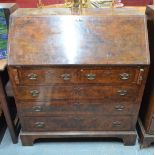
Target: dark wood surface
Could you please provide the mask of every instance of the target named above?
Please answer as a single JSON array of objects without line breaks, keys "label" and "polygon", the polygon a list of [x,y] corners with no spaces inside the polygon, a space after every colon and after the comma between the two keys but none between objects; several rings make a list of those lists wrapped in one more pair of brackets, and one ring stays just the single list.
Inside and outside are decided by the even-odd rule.
[{"label": "dark wood surface", "polygon": [[[149,46],[151,62],[150,70],[147,82],[147,85],[145,91],[144,98],[144,102],[143,104],[146,112],[144,117],[144,114],[142,118],[142,119],[144,127],[147,133],[152,133],[149,131],[153,131],[155,129],[151,128],[151,127],[155,126],[151,124],[154,122],[152,121],[154,116],[154,10],[153,6],[148,6],[146,10],[147,20],[148,31],[149,39]],[[145,103],[146,105],[146,106],[144,105]]]},{"label": "dark wood surface", "polygon": [[9,130],[13,143],[17,143],[18,140],[17,135],[15,129],[14,123],[13,122],[13,118],[12,120],[11,115],[8,105],[7,98],[4,85],[3,86],[2,80],[2,76],[1,74],[3,73],[0,73],[0,100],[3,112],[4,112],[4,114],[7,124]]},{"label": "dark wood surface", "polygon": [[[6,120],[7,126],[10,132],[10,133],[13,143],[17,143],[17,138],[18,140],[17,134],[15,130],[15,125],[13,121],[13,115],[12,117],[9,107],[10,109],[10,102],[8,101],[5,89],[5,85],[8,79],[7,75],[5,74],[6,70],[7,61],[5,58],[4,60],[0,60],[0,100],[2,109]],[[8,2],[8,4],[0,3],[0,8],[3,8],[4,10],[5,15],[6,17],[7,25],[9,24],[8,21],[9,23],[9,18],[10,14],[14,12],[17,8],[16,4],[14,3],[9,4]],[[5,126],[4,127],[5,129]],[[4,135],[4,132],[3,133]]]},{"label": "dark wood surface", "polygon": [[154,135],[152,134],[148,134],[144,128],[143,124],[142,123],[140,118],[139,117],[137,125],[138,133],[138,134],[140,138],[139,140],[140,144],[140,148],[146,148],[150,146],[150,145],[154,143]]},{"label": "dark wood surface", "polygon": [[[68,65],[94,65],[92,64],[101,65],[120,65],[143,64],[149,64],[149,59],[146,33],[145,28],[145,23],[144,14],[135,11],[134,13],[129,9],[125,10],[123,9],[84,9],[79,16],[73,15],[75,13],[68,9],[61,9],[57,8],[57,9],[36,9],[18,9],[12,16],[10,27],[11,27],[10,36],[11,41],[9,43],[8,49],[10,53],[9,56],[9,65]],[[126,12],[125,15],[122,13]]]},{"label": "dark wood surface", "polygon": [[44,116],[61,115],[80,114],[91,114],[96,115],[94,114],[103,115],[107,115],[113,113],[111,114],[118,115],[135,115],[136,111],[137,112],[139,105],[133,102],[127,102],[119,101],[115,102],[115,101],[112,102],[100,100],[68,100],[52,100],[54,101],[44,102],[19,102],[19,104],[17,104],[18,108],[18,112],[23,116]]},{"label": "dark wood surface", "polygon": [[[18,79],[20,84],[25,85],[39,85],[66,84],[71,84],[75,83],[79,84],[89,83],[87,84],[94,83],[107,84],[107,85],[112,83],[117,84],[125,85],[131,83],[129,84],[133,84],[138,83],[139,69],[139,67],[117,67],[119,66],[111,67],[84,67],[59,67],[59,70],[55,67],[47,67],[45,68],[40,66],[38,67],[30,67],[32,68],[26,67],[18,67],[18,73],[16,74],[17,73],[13,74],[16,76],[18,74],[19,79]],[[93,74],[95,77],[95,79],[91,81],[88,77],[89,74]],[[69,78],[68,80],[64,80],[63,74],[68,74]],[[127,76],[128,80],[123,80],[121,79],[126,77],[123,73],[127,73],[129,75],[125,75]],[[35,80],[32,79],[31,76],[36,76]]]},{"label": "dark wood surface", "polygon": [[71,115],[67,116],[66,115],[62,116],[44,117],[22,117],[21,120],[22,127],[22,131],[36,132],[39,131],[50,132],[55,131],[53,132],[60,131],[131,131],[135,129],[134,127],[133,118],[134,117],[126,116],[122,116],[124,117],[118,116],[108,116],[110,115],[104,116],[98,116],[76,115]]},{"label": "dark wood surface", "polygon": [[[46,101],[54,99],[104,99],[109,99],[121,101],[135,101],[135,100],[137,97],[138,93],[138,89],[137,87],[129,86],[104,86],[104,87],[100,85],[86,86],[87,85],[81,86],[77,85],[79,86],[43,86],[37,87],[39,86],[33,86],[29,87],[23,86],[17,88],[15,94],[17,99],[22,100],[44,101]],[[35,96],[33,96],[34,93],[39,93]]]},{"label": "dark wood surface", "polygon": [[142,147],[146,147],[150,145],[154,140],[154,6],[148,6],[146,10],[147,22],[148,33],[149,43],[150,57],[151,63],[147,81],[145,90],[141,107],[140,112],[140,122],[142,123],[139,123],[140,129],[142,131],[140,135],[140,139],[141,145]]},{"label": "dark wood surface", "polygon": [[[134,145],[136,137],[135,127],[149,67],[149,56],[146,33],[145,17],[144,14],[135,11],[134,13],[129,9],[116,10],[106,9],[99,10],[93,9],[84,9],[82,14],[77,15],[72,15],[70,9],[57,9],[40,10],[42,14],[37,10],[28,9],[28,10],[23,9],[15,12],[11,19],[10,33],[8,69],[13,89],[13,93],[15,97],[19,116],[22,127],[22,131],[21,138],[23,145],[32,145],[34,140],[40,138],[50,138],[54,135],[60,138],[60,135],[70,137],[82,137],[87,136],[94,137],[94,133],[100,137],[117,137],[123,139],[125,145]],[[23,29],[17,30],[21,25]],[[17,45],[19,39],[22,41]],[[65,27],[66,23],[70,27]],[[69,131],[71,134],[64,133]]]},{"label": "dark wood surface", "polygon": [[70,132],[21,132],[21,138],[23,146],[32,146],[34,141],[35,140],[39,138],[60,138],[79,138],[99,138],[101,139],[107,137],[112,137],[110,138],[116,137],[123,140],[125,146],[126,145],[133,145],[133,144],[136,140],[136,131],[103,131],[89,131],[91,132],[85,131],[80,131],[76,132],[70,131],[72,132],[68,131]]}]

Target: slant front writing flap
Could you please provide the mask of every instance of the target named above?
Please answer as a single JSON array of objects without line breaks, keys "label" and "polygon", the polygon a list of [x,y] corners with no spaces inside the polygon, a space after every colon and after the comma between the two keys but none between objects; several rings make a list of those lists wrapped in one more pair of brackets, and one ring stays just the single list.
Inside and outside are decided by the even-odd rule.
[{"label": "slant front writing flap", "polygon": [[[86,9],[78,15],[72,15],[71,10],[67,9],[58,9],[58,12],[51,8],[48,15],[48,8],[46,14],[45,14],[46,9],[40,10],[45,13],[42,14],[36,9],[30,9],[31,14],[28,9],[21,9],[12,15],[11,20],[9,38],[9,59],[8,61],[9,65],[63,65],[63,64],[67,65],[74,64],[72,65],[87,64],[105,65],[107,64],[111,65],[128,64],[149,64],[149,56],[147,44],[147,36],[145,24],[145,19],[144,14],[139,14],[139,12],[131,13],[129,9],[125,10],[129,13],[122,12],[122,10],[116,12],[112,9],[106,9],[106,11],[110,13],[105,13],[105,10],[103,9],[96,10],[96,9]],[[20,17],[20,13],[22,14]]]}]

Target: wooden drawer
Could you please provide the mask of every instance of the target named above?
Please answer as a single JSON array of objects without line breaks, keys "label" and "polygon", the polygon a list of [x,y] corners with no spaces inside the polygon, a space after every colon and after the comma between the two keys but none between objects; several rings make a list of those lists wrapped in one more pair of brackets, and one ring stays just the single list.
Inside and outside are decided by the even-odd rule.
[{"label": "wooden drawer", "polygon": [[60,84],[75,83],[77,82],[77,70],[72,68],[52,68],[52,69],[47,67],[43,68],[43,66],[41,69],[33,68],[26,68],[18,69],[18,73],[19,79],[20,84],[33,85],[53,84],[60,83]]},{"label": "wooden drawer", "polygon": [[39,100],[44,101],[54,99],[105,99],[121,101],[135,101],[136,97],[137,97],[138,89],[137,87],[127,86],[96,86],[92,85],[94,86],[41,86],[43,87],[35,86],[23,86],[17,87],[16,96],[18,99],[23,100],[29,99],[34,100]]},{"label": "wooden drawer", "polygon": [[99,100],[83,100],[79,101],[61,100],[55,100],[57,101],[43,102],[21,102],[17,104],[19,114],[23,116],[38,116],[61,115],[79,114],[83,114],[102,115],[135,115],[137,112],[139,106],[136,104],[128,102],[111,102]]},{"label": "wooden drawer", "polygon": [[17,74],[18,79],[18,83],[22,85],[41,85],[56,84],[60,84],[81,83],[92,83],[113,84],[132,84],[137,83],[140,70],[138,67],[96,67],[86,68],[78,67],[74,68],[66,67],[62,68],[58,67],[43,67],[39,68],[39,67],[34,68],[28,67],[22,67],[24,68],[12,69],[14,70],[14,74]]},{"label": "wooden drawer", "polygon": [[137,96],[138,91],[138,87],[130,86],[102,86],[100,85],[96,86],[92,85],[94,86],[82,86],[77,88],[78,90],[78,98],[81,99],[108,99],[112,101],[135,101],[135,100]]},{"label": "wooden drawer", "polygon": [[79,82],[82,83],[99,83],[120,84],[127,84],[136,83],[138,78],[139,70],[138,68],[130,67],[104,67],[102,70],[101,68],[95,69],[90,68],[82,69],[81,68],[79,75]]},{"label": "wooden drawer", "polygon": [[76,96],[75,95],[74,88],[71,86],[67,86],[63,87],[59,86],[60,87],[56,86],[40,86],[42,87],[36,86],[21,86],[23,87],[18,87],[16,92],[16,95],[17,99],[23,100],[27,99],[36,100],[40,100],[44,101],[54,99],[69,99],[69,98],[71,99]]},{"label": "wooden drawer", "polygon": [[22,130],[25,131],[35,132],[36,131],[118,131],[133,130],[134,128],[133,122],[132,121],[132,117],[124,116],[123,117],[117,116],[104,116],[100,117],[98,116],[94,117],[82,116],[69,116],[63,115],[65,116],[41,117],[22,117],[21,120]]}]

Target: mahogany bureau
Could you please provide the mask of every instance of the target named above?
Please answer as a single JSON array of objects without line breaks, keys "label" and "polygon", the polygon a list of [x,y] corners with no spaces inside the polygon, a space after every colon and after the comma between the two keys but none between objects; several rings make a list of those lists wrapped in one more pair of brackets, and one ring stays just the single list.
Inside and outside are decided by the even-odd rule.
[{"label": "mahogany bureau", "polygon": [[147,35],[145,19],[144,13],[133,9],[83,9],[77,12],[71,9],[46,9],[18,9],[11,17],[8,48],[9,52],[8,64],[9,73],[12,84],[18,112],[22,128],[21,139],[23,145],[32,145],[35,139],[44,138],[89,137],[114,137],[121,138],[125,145],[134,145],[136,138],[135,127],[149,67],[149,57]]}]

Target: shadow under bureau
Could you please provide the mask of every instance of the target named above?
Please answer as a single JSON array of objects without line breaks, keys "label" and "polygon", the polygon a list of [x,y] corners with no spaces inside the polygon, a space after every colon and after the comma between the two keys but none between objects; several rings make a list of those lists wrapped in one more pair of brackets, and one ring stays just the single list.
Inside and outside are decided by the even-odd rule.
[{"label": "shadow under bureau", "polygon": [[9,52],[8,67],[17,107],[19,117],[22,128],[21,139],[23,145],[32,145],[35,139],[44,138],[87,137],[117,137],[123,139],[125,145],[134,145],[136,138],[135,127],[148,71],[149,63],[149,57],[145,19],[144,14],[134,9],[82,9],[81,14],[76,14],[70,9],[18,9],[11,17],[8,48]]}]

